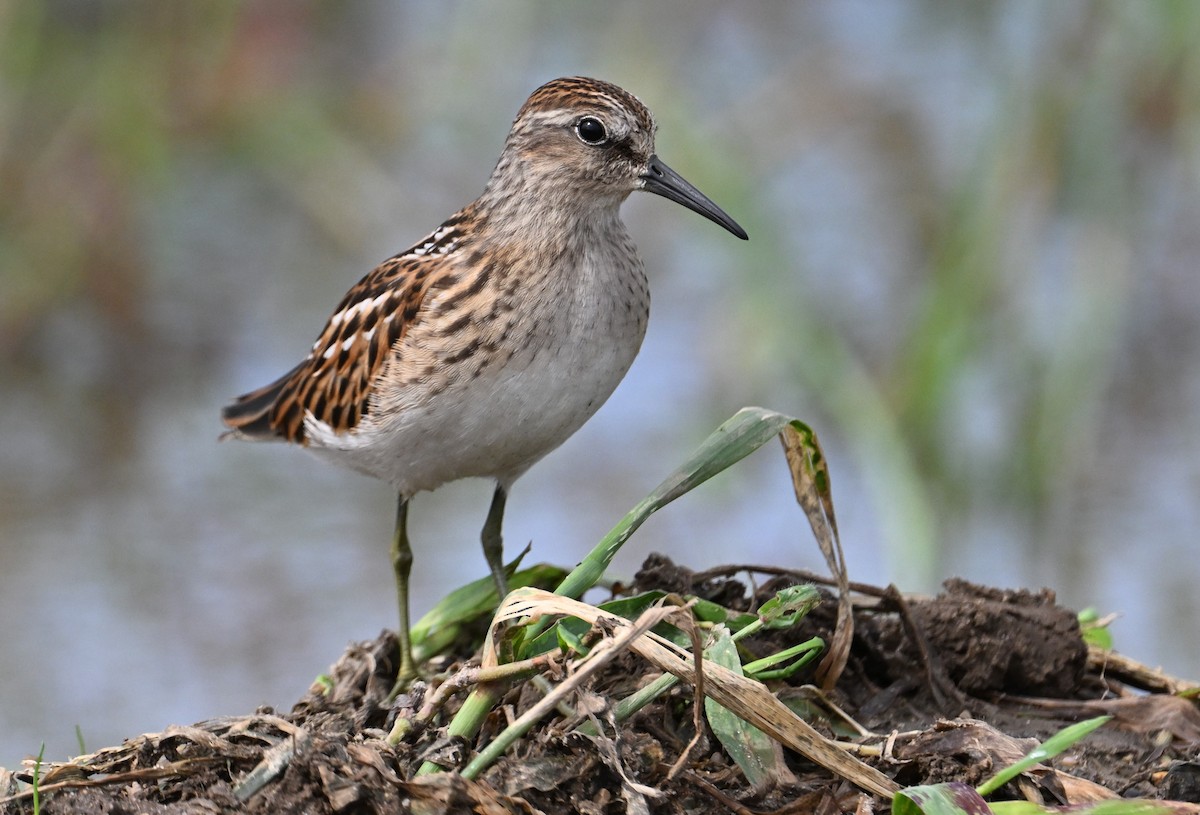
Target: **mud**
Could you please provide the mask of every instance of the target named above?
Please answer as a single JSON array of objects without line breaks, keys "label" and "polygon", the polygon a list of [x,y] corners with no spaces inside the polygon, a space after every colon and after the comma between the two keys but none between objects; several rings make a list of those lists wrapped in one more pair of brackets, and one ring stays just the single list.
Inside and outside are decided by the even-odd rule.
[{"label": "mud", "polygon": [[[869,805],[886,812],[884,799],[866,802],[860,791],[800,756],[784,750],[788,772],[753,790],[706,726],[694,743],[692,688],[681,684],[624,723],[613,738],[591,738],[575,733],[562,712],[551,714],[474,782],[454,772],[417,776],[427,758],[458,769],[513,718],[544,695],[530,680],[512,684],[471,743],[446,736],[445,726],[470,689],[445,695],[431,721],[394,745],[387,739],[397,717],[410,718],[430,699],[431,687],[423,682],[389,703],[396,668],[394,636],[386,631],[375,641],[353,644],[330,670],[328,682],[316,685],[286,714],[266,709],[149,734],[66,764],[41,768],[39,804],[42,813],[392,813],[396,812],[561,813],[849,812]],[[1001,790],[997,797],[1024,797],[1049,803],[1083,800],[1088,794],[1200,801],[1200,711],[1192,700],[1162,690],[1182,690],[1186,684],[1122,663],[1084,645],[1074,612],[1056,605],[1052,592],[1006,591],[954,580],[935,598],[909,598],[887,588],[855,585],[855,634],[846,669],[833,690],[824,695],[811,690],[812,671],[769,683],[781,700],[816,699],[825,710],[840,709],[848,719],[820,718],[813,723],[831,737],[852,720],[869,732],[852,740],[864,745],[860,757],[903,786],[957,780],[975,784],[1066,724],[1104,713],[1114,721],[1061,756]],[[638,575],[633,590],[695,593],[734,609],[751,609],[779,589],[809,576],[729,567],[698,574],[653,555]],[[654,676],[654,669],[632,654],[622,654],[580,693],[574,711],[596,712]],[[825,602],[796,629],[757,635],[744,645],[747,655],[763,655],[813,635],[831,639],[836,603]],[[0,812],[32,813],[31,767],[0,772]],[[455,675],[464,663],[448,660],[434,667],[440,679]],[[557,663],[545,675],[555,684],[567,669]],[[745,587],[764,572],[773,573],[752,593]]]}]

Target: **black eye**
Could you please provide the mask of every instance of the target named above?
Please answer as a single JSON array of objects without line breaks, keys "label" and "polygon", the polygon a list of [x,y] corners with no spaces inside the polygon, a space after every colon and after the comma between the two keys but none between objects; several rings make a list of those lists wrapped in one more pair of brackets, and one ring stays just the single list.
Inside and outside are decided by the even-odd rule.
[{"label": "black eye", "polygon": [[604,143],[607,139],[608,135],[605,126],[598,118],[587,116],[580,119],[576,125],[576,132],[580,139],[586,144],[595,146]]}]

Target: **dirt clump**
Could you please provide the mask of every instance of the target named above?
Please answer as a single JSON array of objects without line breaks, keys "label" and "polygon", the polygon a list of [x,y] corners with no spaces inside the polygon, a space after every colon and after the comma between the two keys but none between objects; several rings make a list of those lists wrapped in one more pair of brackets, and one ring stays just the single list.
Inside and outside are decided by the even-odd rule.
[{"label": "dirt clump", "polygon": [[[390,813],[399,812],[562,813],[849,812],[864,804],[861,791],[788,749],[771,778],[752,787],[702,719],[696,719],[692,687],[681,683],[616,727],[604,725],[612,703],[655,678],[659,672],[632,653],[622,653],[587,682],[570,705],[550,714],[473,781],[455,772],[573,669],[564,660],[546,662],[543,681],[513,682],[472,739],[448,736],[446,726],[472,686],[449,693],[439,685],[465,676],[471,660],[444,658],[406,692],[389,698],[397,667],[395,638],[387,631],[373,641],[354,644],[286,715],[267,709],[144,735],[68,763],[40,768],[41,813]],[[1094,715],[1114,715],[1112,722],[1040,770],[1026,775],[999,793],[1055,803],[1091,795],[1197,800],[1200,787],[1200,716],[1194,699],[1171,694],[1187,686],[1085,645],[1074,613],[1056,605],[1052,592],[1005,591],[954,580],[935,598],[904,597],[892,589],[853,585],[855,631],[845,670],[832,690],[813,689],[813,664],[791,677],[767,680],[772,692],[826,735],[860,745],[859,758],[903,786],[957,780],[976,784],[1063,726]],[[757,608],[781,587],[810,579],[810,575],[733,567],[694,573],[660,556],[650,557],[630,590],[696,594],[739,612]],[[742,642],[743,662],[816,635],[832,641],[836,603],[827,601],[792,629],[765,631]],[[32,813],[31,767],[0,772],[0,813]],[[773,575],[752,593],[745,586],[761,571]],[[418,774],[429,759],[452,771]],[[417,724],[400,738],[392,731],[398,720]],[[580,724],[595,720],[602,735],[586,735]],[[876,798],[875,812],[889,804]]]}]

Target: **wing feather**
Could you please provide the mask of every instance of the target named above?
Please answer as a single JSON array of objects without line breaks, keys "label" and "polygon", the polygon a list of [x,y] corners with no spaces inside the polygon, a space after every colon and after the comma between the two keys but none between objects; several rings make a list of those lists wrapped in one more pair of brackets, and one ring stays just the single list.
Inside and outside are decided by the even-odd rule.
[{"label": "wing feather", "polygon": [[421,316],[421,307],[432,287],[446,285],[445,275],[437,275],[438,268],[446,268],[447,256],[457,251],[465,231],[461,225],[469,218],[469,209],[455,215],[418,244],[379,265],[348,291],[325,325],[307,358],[277,381],[238,397],[222,410],[222,419],[235,436],[254,439],[281,439],[305,445],[305,418],[308,413],[340,434],[352,430],[371,412],[371,391],[392,350]]}]

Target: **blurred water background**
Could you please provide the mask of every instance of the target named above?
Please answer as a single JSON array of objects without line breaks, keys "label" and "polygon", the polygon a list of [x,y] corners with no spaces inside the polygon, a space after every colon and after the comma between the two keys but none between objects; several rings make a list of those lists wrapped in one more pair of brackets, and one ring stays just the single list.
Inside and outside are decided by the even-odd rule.
[{"label": "blurred water background", "polygon": [[[12,767],[44,743],[52,760],[99,747],[146,730],[295,701],[346,645],[395,623],[387,550],[394,504],[389,488],[282,446],[217,444],[219,407],[298,362],[344,290],[377,262],[415,241],[482,189],[516,109],[537,84],[576,72],[612,80],[637,93],[659,116],[659,154],[749,229],[748,245],[662,198],[634,195],[624,210],[647,264],[655,300],[648,340],[626,382],[586,428],[516,485],[505,522],[509,552],[532,540],[534,559],[570,565],[738,406],[756,403],[808,419],[826,444],[849,565],[855,579],[929,592],[953,574],[1001,586],[1053,587],[1066,604],[1122,614],[1113,627],[1119,649],[1181,675],[1200,676],[1200,71],[1200,3],[865,0],[847,2],[377,3],[12,1],[0,5],[0,766]],[[821,568],[775,446],[654,517],[621,553],[617,571],[628,576],[651,549],[698,568],[734,561]],[[486,570],[477,543],[491,485],[466,481],[415,501],[415,611]]]}]

